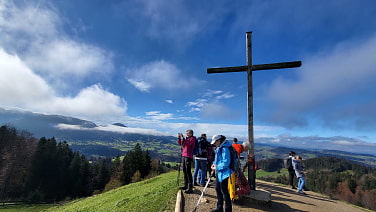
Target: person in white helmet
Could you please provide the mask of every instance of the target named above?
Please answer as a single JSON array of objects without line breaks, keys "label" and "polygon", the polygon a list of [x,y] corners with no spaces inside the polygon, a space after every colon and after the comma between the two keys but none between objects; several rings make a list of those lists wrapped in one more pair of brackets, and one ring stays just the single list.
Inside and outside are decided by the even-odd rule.
[{"label": "person in white helmet", "polygon": [[212,138],[211,144],[217,147],[215,151],[215,159],[212,165],[212,170],[215,170],[216,176],[216,181],[215,188],[217,196],[217,207],[211,211],[214,212],[222,212],[224,203],[225,201],[225,212],[232,212],[232,204],[229,193],[228,188],[228,180],[231,175],[234,171],[230,168],[231,158],[231,154],[229,149],[232,145],[231,143],[226,141],[226,137],[222,135],[214,135]]}]

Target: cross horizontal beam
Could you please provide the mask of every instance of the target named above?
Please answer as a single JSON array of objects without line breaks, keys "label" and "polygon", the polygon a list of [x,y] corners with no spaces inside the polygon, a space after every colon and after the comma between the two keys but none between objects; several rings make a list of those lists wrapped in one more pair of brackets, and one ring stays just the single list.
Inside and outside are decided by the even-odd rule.
[{"label": "cross horizontal beam", "polygon": [[[294,61],[290,62],[274,63],[266,64],[252,65],[252,71],[265,70],[273,69],[277,69],[292,68],[299,67],[302,65],[301,61]],[[233,67],[211,68],[208,68],[207,71],[208,74],[213,73],[218,73],[237,72],[241,72],[249,70],[247,66],[235,66]]]}]

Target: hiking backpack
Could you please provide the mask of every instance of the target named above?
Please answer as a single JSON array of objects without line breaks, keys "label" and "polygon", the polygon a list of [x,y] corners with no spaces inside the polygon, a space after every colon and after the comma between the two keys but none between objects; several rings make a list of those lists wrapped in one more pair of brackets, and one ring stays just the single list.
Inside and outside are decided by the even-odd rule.
[{"label": "hiking backpack", "polygon": [[199,140],[201,140],[201,137],[197,138],[196,137],[195,144],[193,152],[193,155],[198,155],[199,153]]},{"label": "hiking backpack", "polygon": [[285,159],[284,160],[284,167],[288,169],[292,169],[293,168],[292,165],[292,159],[293,158],[289,157]]},{"label": "hiking backpack", "polygon": [[[205,138],[201,137],[200,136],[197,140],[196,138],[195,146],[193,151],[193,155],[200,156],[204,153],[207,153],[207,149],[210,145],[210,144]],[[207,155],[204,156],[207,157]]]},{"label": "hiking backpack", "polygon": [[236,151],[234,147],[230,146],[231,147],[228,147],[231,156],[229,157],[231,158],[230,165],[230,169],[234,171],[235,171],[236,174],[238,174],[238,170],[239,171],[241,167],[240,160]]}]

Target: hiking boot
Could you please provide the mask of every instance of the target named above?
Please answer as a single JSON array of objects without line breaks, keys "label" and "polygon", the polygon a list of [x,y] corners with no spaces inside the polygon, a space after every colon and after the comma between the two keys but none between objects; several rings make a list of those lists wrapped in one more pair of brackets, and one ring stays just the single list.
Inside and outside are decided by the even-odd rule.
[{"label": "hiking boot", "polygon": [[193,192],[193,190],[192,189],[188,189],[183,192],[187,194],[192,194]]},{"label": "hiking boot", "polygon": [[223,212],[223,209],[221,208],[218,208],[211,210],[211,212]]},{"label": "hiking boot", "polygon": [[183,187],[179,187],[179,189],[185,190],[189,187],[185,186],[181,186]]},{"label": "hiking boot", "polygon": [[200,185],[196,182],[195,181],[193,185],[195,186],[199,186]]},{"label": "hiking boot", "polygon": [[306,195],[306,193],[302,191],[298,191],[298,193],[302,195]]}]

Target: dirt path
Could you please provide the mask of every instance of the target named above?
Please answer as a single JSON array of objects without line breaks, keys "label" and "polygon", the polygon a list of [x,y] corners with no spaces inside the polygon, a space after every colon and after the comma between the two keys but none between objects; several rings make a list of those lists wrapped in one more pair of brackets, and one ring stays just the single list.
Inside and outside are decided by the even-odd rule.
[{"label": "dirt path", "polygon": [[[272,196],[271,204],[267,205],[254,202],[239,200],[233,204],[233,212],[257,212],[261,211],[282,212],[298,211],[299,212],[331,212],[335,211],[342,212],[361,212],[367,211],[337,200],[333,200],[323,195],[314,192],[306,191],[306,195],[301,195],[291,188],[258,180],[256,183],[258,189],[269,191]],[[203,201],[199,205],[196,211],[199,212],[207,212],[216,207],[216,195],[214,187],[214,182],[211,182],[203,197]],[[195,187],[194,194],[187,194],[183,193],[184,197],[184,212],[191,212],[195,207],[204,187]]]}]

